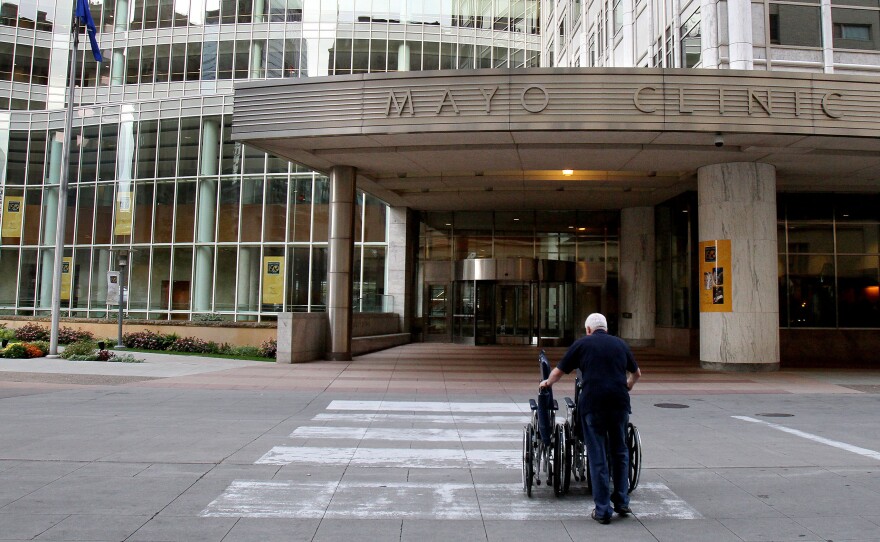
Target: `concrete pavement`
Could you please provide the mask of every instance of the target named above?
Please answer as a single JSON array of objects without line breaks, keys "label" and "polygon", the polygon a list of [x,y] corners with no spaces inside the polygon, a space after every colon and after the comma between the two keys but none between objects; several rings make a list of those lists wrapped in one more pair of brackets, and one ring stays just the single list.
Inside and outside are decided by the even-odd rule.
[{"label": "concrete pavement", "polygon": [[[163,541],[368,540],[880,540],[880,371],[800,370],[758,374],[717,373],[700,370],[693,361],[642,350],[636,353],[645,374],[633,397],[633,420],[641,430],[644,454],[642,481],[632,496],[634,515],[603,527],[589,519],[590,497],[577,482],[569,495],[558,499],[542,484],[530,500],[520,488],[521,432],[538,379],[535,349],[416,344],[359,357],[353,362],[318,362],[300,365],[145,354],[143,364],[0,359],[0,540]],[[571,378],[554,387],[557,398],[571,394]],[[559,360],[562,350],[549,348],[550,360]]]}]

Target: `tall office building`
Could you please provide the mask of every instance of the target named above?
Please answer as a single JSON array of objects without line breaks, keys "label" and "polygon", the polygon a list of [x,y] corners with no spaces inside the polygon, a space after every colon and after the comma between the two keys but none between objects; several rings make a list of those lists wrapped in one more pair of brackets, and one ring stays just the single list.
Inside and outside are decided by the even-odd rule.
[{"label": "tall office building", "polygon": [[[722,301],[721,274],[701,270],[700,242],[731,233],[727,222],[712,234],[702,194],[713,194],[714,171],[774,182],[749,239],[775,225],[771,252],[760,259],[760,296],[773,304],[747,309],[772,321],[785,353],[799,342],[798,328],[819,328],[850,341],[850,329],[880,328],[880,215],[876,212],[880,166],[874,156],[873,76],[880,68],[880,3],[861,0],[688,2],[677,0],[118,0],[90,1],[106,62],[98,66],[80,44],[69,195],[58,197],[72,1],[2,0],[0,24],[0,166],[4,205],[0,260],[0,314],[39,315],[49,312],[56,206],[68,205],[63,315],[101,317],[107,312],[106,271],[116,268],[112,248],[133,248],[127,310],[131,318],[182,319],[213,312],[231,320],[272,320],[281,311],[325,311],[328,293],[331,180],[306,166],[326,172],[334,165],[354,166],[359,176],[352,270],[354,310],[388,310],[397,295],[414,301],[399,312],[416,339],[486,343],[568,342],[581,332],[582,317],[592,309],[607,312],[614,330],[633,342],[692,351],[727,325],[699,308],[708,284]],[[397,244],[415,254],[413,285],[399,272]],[[780,341],[767,338],[761,363],[778,363]],[[535,266],[511,271],[504,262],[527,260]],[[397,239],[403,230],[418,231],[413,238]],[[508,110],[503,127],[492,116]]]}]

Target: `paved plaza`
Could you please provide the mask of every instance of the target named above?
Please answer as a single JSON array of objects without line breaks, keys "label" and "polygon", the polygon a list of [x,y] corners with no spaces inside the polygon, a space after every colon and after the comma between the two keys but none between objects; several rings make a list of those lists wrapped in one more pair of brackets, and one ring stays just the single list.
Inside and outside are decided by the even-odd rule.
[{"label": "paved plaza", "polygon": [[[880,371],[805,369],[758,374],[721,373],[702,370],[695,360],[668,357],[649,350],[636,350],[644,375],[633,395],[633,422],[640,428],[644,458],[641,480],[631,499],[634,515],[602,526],[588,518],[593,504],[582,483],[572,482],[572,492],[558,499],[544,483],[527,498],[521,483],[522,429],[539,380],[535,348],[473,347],[419,343],[359,357],[352,362],[317,362],[296,365],[137,353],[146,363],[132,364],[47,360],[0,360],[0,540],[85,541],[457,541],[539,541],[600,540],[631,541],[771,541],[880,540]],[[568,376],[553,388],[558,399],[571,394],[574,380]],[[547,349],[554,365],[564,349]]]}]

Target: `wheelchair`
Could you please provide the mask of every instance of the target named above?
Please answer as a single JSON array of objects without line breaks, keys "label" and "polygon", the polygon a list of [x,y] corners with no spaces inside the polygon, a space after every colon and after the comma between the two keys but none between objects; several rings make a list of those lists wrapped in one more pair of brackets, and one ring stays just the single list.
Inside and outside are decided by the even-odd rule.
[{"label": "wheelchair", "polygon": [[[564,425],[556,423],[556,415],[558,411],[558,403],[553,397],[551,388],[539,390],[537,401],[530,398],[531,421],[523,428],[523,451],[522,474],[523,489],[530,498],[533,485],[541,486],[542,476],[548,486],[552,485],[555,496],[560,496],[564,493],[563,480],[566,473],[570,473],[571,465],[566,462],[570,456],[566,430]],[[539,360],[543,380],[548,378],[551,370],[545,354],[542,350]]]},{"label": "wheelchair", "polygon": [[[586,482],[587,491],[592,491],[592,482],[589,467],[589,462],[582,424],[578,409],[577,400],[584,385],[582,380],[579,376],[575,382],[575,401],[568,397],[564,398],[567,408],[566,418],[562,426],[562,431],[565,435],[565,441],[568,445],[565,453],[568,457],[563,461],[569,468],[562,475],[561,485],[563,494],[569,490],[572,475],[576,481]],[[629,453],[628,492],[632,493],[638,485],[640,478],[642,458],[642,448],[640,435],[637,427],[629,421],[625,431],[626,445]],[[606,450],[606,462],[610,465],[610,450]]]}]

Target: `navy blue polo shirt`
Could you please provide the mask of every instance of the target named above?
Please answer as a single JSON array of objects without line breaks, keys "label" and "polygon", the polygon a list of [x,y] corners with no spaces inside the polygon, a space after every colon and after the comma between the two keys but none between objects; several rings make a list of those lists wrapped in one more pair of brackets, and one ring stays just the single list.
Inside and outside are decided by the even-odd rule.
[{"label": "navy blue polo shirt", "polygon": [[580,369],[584,386],[578,401],[579,409],[584,408],[587,413],[606,411],[631,411],[629,394],[626,383],[626,370],[635,373],[638,368],[630,348],[622,339],[612,336],[602,330],[598,330],[576,341],[567,351],[557,368],[567,374],[576,369]]}]

